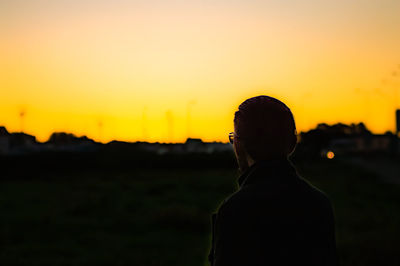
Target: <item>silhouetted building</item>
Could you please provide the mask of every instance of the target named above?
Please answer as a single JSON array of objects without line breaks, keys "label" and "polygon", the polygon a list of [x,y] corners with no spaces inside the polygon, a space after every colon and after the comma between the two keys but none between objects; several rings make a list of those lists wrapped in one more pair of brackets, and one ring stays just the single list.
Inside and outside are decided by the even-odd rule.
[{"label": "silhouetted building", "polygon": [[352,154],[369,154],[373,153],[386,154],[392,154],[396,152],[397,148],[397,141],[396,136],[392,134],[383,134],[365,135],[355,136],[344,138],[332,139],[329,143],[328,147],[322,151],[321,155],[324,157],[327,152],[332,151],[335,155]]},{"label": "silhouetted building", "polygon": [[8,153],[9,152],[10,134],[6,129],[5,127],[0,127],[0,155],[3,155]]},{"label": "silhouetted building", "polygon": [[0,155],[14,155],[30,153],[30,152],[37,151],[39,147],[35,137],[24,133],[9,133],[5,127],[0,127]]},{"label": "silhouetted building", "polygon": [[0,136],[9,136],[10,134],[5,127],[1,126],[0,127]]},{"label": "silhouetted building", "polygon": [[297,153],[301,153],[304,156],[312,157],[320,155],[324,157],[333,152],[336,155],[342,155],[379,154],[394,155],[399,153],[400,143],[398,137],[390,132],[383,134],[374,134],[368,130],[363,123],[347,125],[339,123],[334,125],[320,124],[314,129],[300,134],[301,140],[298,146]]},{"label": "silhouetted building", "polygon": [[81,152],[92,151],[97,149],[97,143],[91,139],[85,136],[79,137],[75,136],[74,134],[62,132],[54,132],[50,137],[46,144],[47,150],[58,151],[63,152],[61,151],[74,152]]},{"label": "silhouetted building", "polygon": [[233,151],[232,145],[229,143],[216,142],[212,142],[210,143],[206,143],[207,149],[207,153],[225,152],[229,152]]},{"label": "silhouetted building", "polygon": [[201,139],[193,138],[188,138],[185,143],[186,151],[190,153],[195,152],[205,152],[205,144]]},{"label": "silhouetted building", "polygon": [[21,133],[11,133],[9,137],[9,147],[8,154],[16,155],[29,153],[39,151],[39,145],[36,140],[36,137],[31,135],[20,132]]}]

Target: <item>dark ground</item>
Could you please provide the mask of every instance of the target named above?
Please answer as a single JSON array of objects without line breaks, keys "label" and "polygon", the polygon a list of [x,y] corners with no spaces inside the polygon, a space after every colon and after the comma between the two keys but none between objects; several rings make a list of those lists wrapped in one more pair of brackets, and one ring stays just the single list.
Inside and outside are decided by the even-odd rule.
[{"label": "dark ground", "polygon": [[[237,174],[233,164],[225,163],[223,168],[208,165],[207,160],[199,161],[184,168],[178,167],[180,163],[169,167],[114,167],[110,169],[95,166],[79,168],[42,165],[32,170],[32,165],[20,161],[12,163],[3,160],[3,174],[0,181],[0,265],[146,265],[201,266],[206,265],[210,238],[210,215],[224,198],[235,190]],[[354,166],[350,166],[337,161],[314,160],[296,163],[301,174],[313,184],[326,192],[335,206],[338,250],[342,265],[400,265],[399,241],[400,231],[400,186],[381,183],[377,177]]]}]

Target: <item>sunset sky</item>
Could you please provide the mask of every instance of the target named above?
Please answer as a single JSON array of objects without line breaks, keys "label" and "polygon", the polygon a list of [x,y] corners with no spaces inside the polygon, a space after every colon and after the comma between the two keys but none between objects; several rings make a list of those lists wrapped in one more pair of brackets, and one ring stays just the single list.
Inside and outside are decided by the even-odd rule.
[{"label": "sunset sky", "polygon": [[400,106],[400,0],[339,0],[335,1],[287,0],[262,1],[250,0],[163,1],[43,0],[2,0],[0,4],[0,123],[10,131],[24,131],[45,142],[53,131],[64,131],[86,136],[105,142],[110,140],[180,142],[189,137],[198,137],[208,141],[227,141],[227,135],[233,128],[233,114],[238,105],[248,97],[264,94],[279,98],[292,109],[299,130],[307,130],[322,122],[363,122],[377,134],[395,129],[395,108]]}]

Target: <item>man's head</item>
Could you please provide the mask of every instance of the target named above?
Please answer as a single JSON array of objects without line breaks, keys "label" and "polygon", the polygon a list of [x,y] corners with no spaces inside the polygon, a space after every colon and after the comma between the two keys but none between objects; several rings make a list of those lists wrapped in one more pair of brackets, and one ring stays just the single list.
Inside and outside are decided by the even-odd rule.
[{"label": "man's head", "polygon": [[267,96],[258,96],[245,100],[239,107],[235,113],[234,122],[235,133],[234,142],[234,148],[241,172],[245,170],[254,162],[262,160],[268,160],[286,158],[292,153],[295,147],[297,138],[295,124],[293,116],[289,108],[282,102],[274,98]]}]

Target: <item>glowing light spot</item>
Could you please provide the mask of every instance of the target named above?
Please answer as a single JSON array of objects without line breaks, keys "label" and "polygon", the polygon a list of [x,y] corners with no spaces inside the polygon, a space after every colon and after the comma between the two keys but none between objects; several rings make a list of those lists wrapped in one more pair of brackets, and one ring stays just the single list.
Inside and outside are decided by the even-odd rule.
[{"label": "glowing light spot", "polygon": [[330,151],[328,151],[326,155],[327,158],[329,159],[333,159],[335,156],[334,152]]}]

